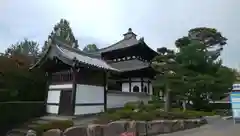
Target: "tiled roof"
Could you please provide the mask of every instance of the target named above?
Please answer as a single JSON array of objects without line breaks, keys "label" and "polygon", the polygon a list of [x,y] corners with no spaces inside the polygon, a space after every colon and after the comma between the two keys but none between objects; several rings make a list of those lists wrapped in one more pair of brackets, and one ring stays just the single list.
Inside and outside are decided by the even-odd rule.
[{"label": "tiled roof", "polygon": [[134,60],[127,60],[118,62],[114,62],[109,64],[110,65],[114,68],[115,68],[123,72],[128,71],[137,70],[149,67],[150,65],[150,63],[141,61],[136,59],[132,59]]},{"label": "tiled roof", "polygon": [[61,51],[64,56],[65,57],[71,60],[76,59],[80,62],[85,64],[93,66],[104,69],[118,71],[118,70],[114,68],[109,65],[104,61],[100,59],[96,58],[90,57],[83,53],[82,55],[80,52],[77,52],[71,51],[63,47],[56,45],[57,48]]},{"label": "tiled roof", "polygon": [[125,39],[122,40],[112,45],[105,48],[100,49],[98,52],[101,53],[110,51],[124,48],[132,46],[138,44],[139,42],[136,38],[132,37],[131,38]]}]

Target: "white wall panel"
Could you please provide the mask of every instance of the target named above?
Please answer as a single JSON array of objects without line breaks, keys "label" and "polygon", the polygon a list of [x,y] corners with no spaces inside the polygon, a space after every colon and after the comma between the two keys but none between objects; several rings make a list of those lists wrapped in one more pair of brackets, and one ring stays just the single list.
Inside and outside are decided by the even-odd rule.
[{"label": "white wall panel", "polygon": [[98,86],[87,85],[77,84],[76,99],[76,103],[104,103],[104,87]]},{"label": "white wall panel", "polygon": [[129,92],[129,83],[122,83],[122,91],[125,92]]},{"label": "white wall panel", "polygon": [[51,85],[50,84],[49,89],[70,89],[74,86],[71,84],[59,84],[57,85]]},{"label": "white wall panel", "polygon": [[55,105],[47,105],[46,108],[47,113],[55,114],[59,114],[58,113],[59,106]]},{"label": "white wall panel", "polygon": [[61,91],[59,90],[55,90],[53,91],[49,90],[48,92],[47,103],[59,103],[60,101],[60,97]]},{"label": "white wall panel", "polygon": [[[104,104],[104,88],[103,86],[99,86],[87,85],[77,84],[76,99],[76,104],[88,104],[95,103],[100,104],[100,103]],[[83,105],[81,106],[75,106],[75,113],[73,114],[78,115],[85,114],[98,113],[102,111],[104,111],[104,105],[93,105],[85,106],[87,105]]]},{"label": "white wall panel", "polygon": [[104,110],[104,105],[97,105],[95,106],[75,106],[75,111],[74,115],[76,115],[89,114],[103,112]]},{"label": "white wall panel", "polygon": [[123,107],[125,103],[129,102],[142,101],[146,103],[150,100],[151,97],[146,95],[138,95],[140,94],[136,95],[138,94],[133,95],[135,94],[124,93],[118,92],[120,93],[110,93],[110,91],[107,95],[107,108],[114,108]]}]

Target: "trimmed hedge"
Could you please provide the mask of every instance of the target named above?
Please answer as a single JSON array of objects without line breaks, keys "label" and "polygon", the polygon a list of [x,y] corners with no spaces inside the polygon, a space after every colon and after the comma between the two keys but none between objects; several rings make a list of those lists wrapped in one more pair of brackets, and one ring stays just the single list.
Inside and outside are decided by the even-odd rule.
[{"label": "trimmed hedge", "polygon": [[45,107],[43,102],[6,102],[4,103],[0,103],[0,124],[1,128],[0,130],[0,134],[4,134],[5,133],[9,130],[29,120],[29,119],[41,116],[45,114]]},{"label": "trimmed hedge", "polygon": [[231,109],[231,103],[210,103],[211,108],[215,110],[218,109]]},{"label": "trimmed hedge", "polygon": [[148,121],[162,119],[160,120],[165,120],[184,119],[190,119],[201,118],[204,116],[211,116],[216,114],[213,112],[208,112],[189,110],[183,111],[178,108],[174,109],[173,108],[171,112],[166,112],[161,109],[161,104],[157,103],[158,104],[147,104],[145,105],[141,102],[130,102],[132,103],[127,103],[123,109],[121,109],[114,111],[108,112],[101,114],[97,120],[96,119],[95,123],[105,124],[113,121],[120,120],[133,120]]},{"label": "trimmed hedge", "polygon": [[43,134],[42,133],[51,129],[59,129],[63,131],[68,128],[73,126],[74,124],[72,120],[55,120],[57,121],[52,121],[48,123],[44,124],[42,124],[38,126],[35,128],[34,129],[37,133],[39,135]]}]

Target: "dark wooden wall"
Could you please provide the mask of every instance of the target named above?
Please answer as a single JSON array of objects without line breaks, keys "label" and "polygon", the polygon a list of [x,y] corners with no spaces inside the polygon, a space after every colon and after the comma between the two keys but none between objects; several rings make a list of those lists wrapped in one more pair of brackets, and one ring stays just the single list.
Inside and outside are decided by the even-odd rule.
[{"label": "dark wooden wall", "polygon": [[92,85],[99,86],[104,86],[104,71],[97,70],[93,70],[85,68],[82,68],[78,73],[77,71],[76,82],[78,84]]},{"label": "dark wooden wall", "polygon": [[73,76],[71,70],[64,70],[66,71],[57,72],[50,74],[52,75],[51,78],[51,84],[60,84],[67,83],[71,83],[73,79]]}]

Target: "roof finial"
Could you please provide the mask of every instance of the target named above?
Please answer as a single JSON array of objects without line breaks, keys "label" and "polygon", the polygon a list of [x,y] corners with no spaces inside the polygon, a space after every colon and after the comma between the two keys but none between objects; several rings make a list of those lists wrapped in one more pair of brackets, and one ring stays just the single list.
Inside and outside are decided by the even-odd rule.
[{"label": "roof finial", "polygon": [[132,32],[132,28],[129,28],[127,33],[123,34],[124,35],[124,39],[135,38],[135,40],[137,35],[136,34]]},{"label": "roof finial", "polygon": [[132,32],[132,28],[130,28],[129,27],[128,32]]}]

